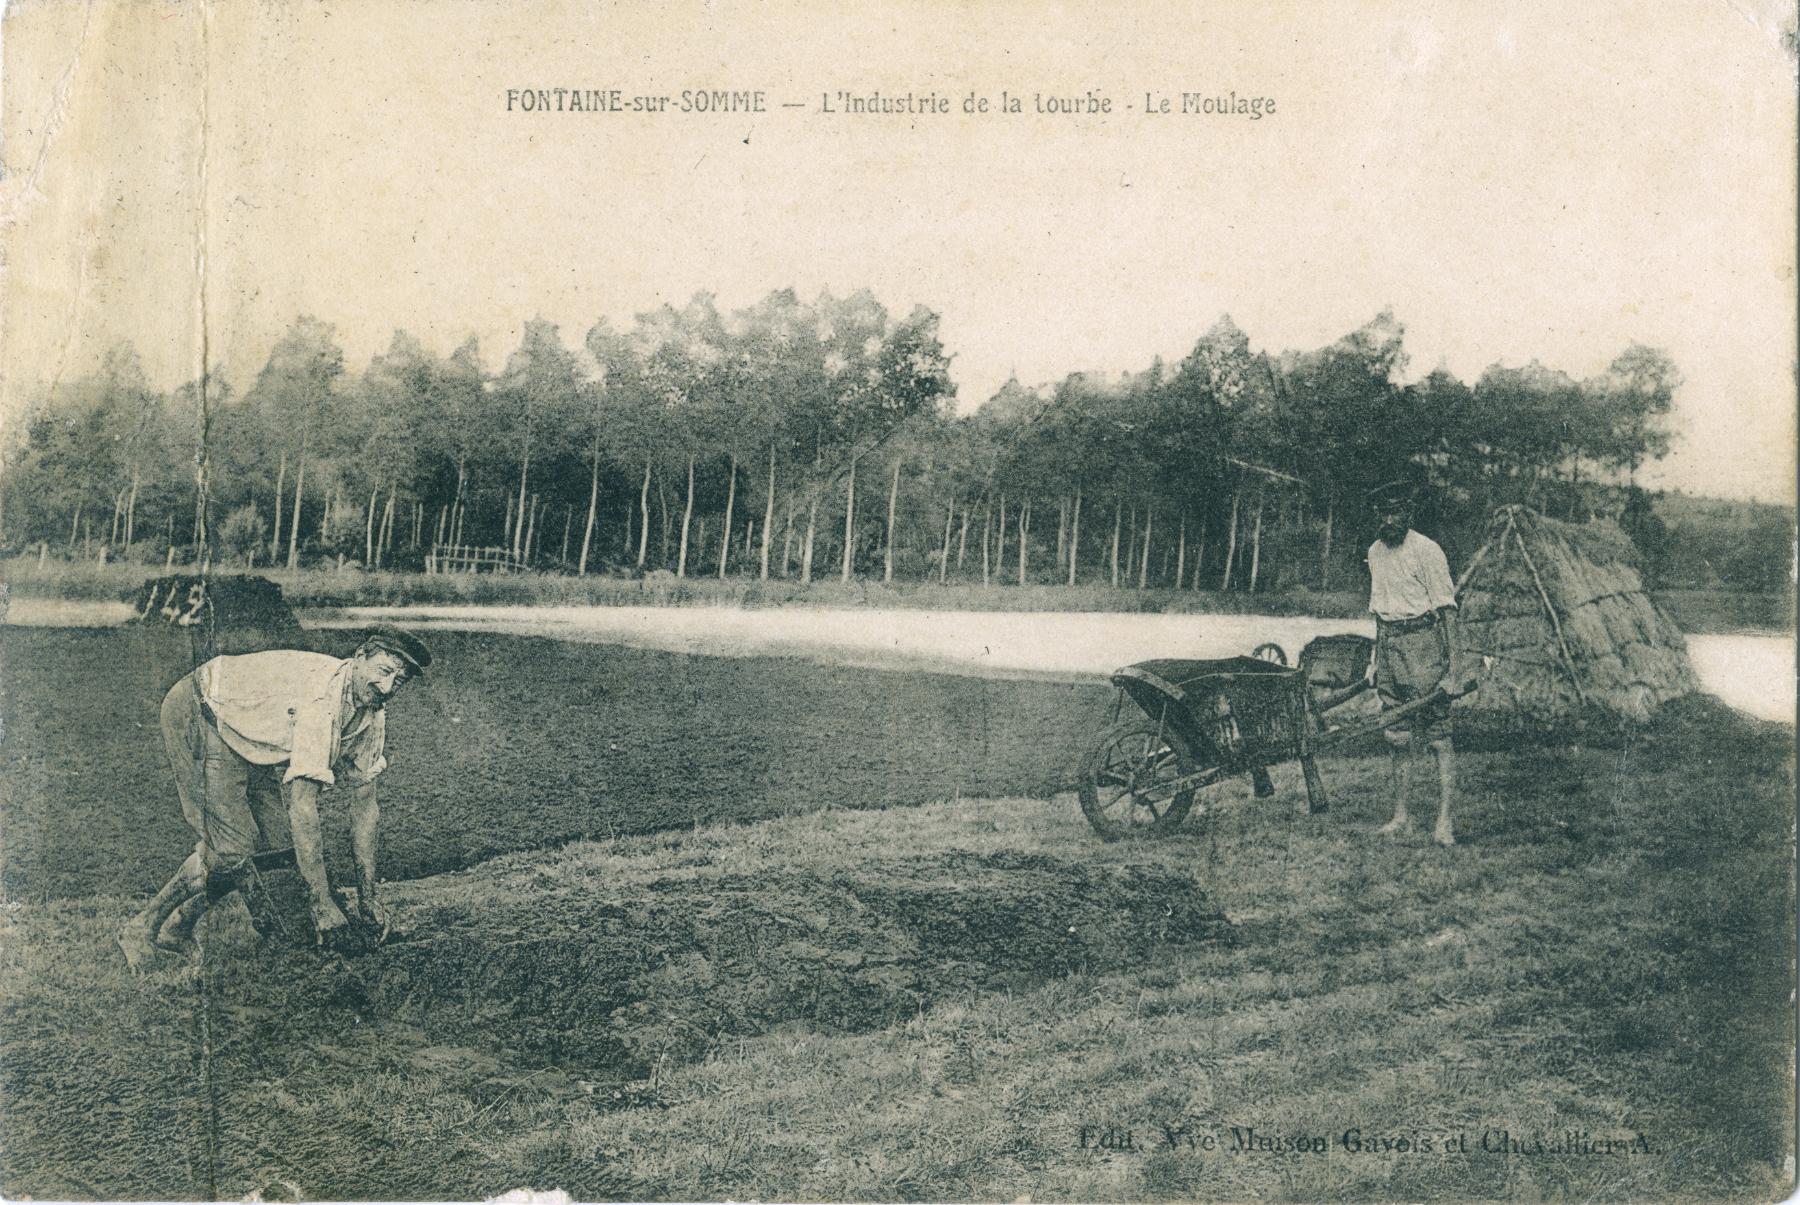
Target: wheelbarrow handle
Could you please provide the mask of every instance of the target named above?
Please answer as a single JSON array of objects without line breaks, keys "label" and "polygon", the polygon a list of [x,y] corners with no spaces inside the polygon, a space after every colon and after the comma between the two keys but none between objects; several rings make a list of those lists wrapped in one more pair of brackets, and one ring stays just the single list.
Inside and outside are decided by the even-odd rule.
[{"label": "wheelbarrow handle", "polygon": [[1328,731],[1315,741],[1315,748],[1343,743],[1384,730],[1429,707],[1460,698],[1477,690],[1478,680],[1471,678],[1455,691],[1436,689],[1427,695],[1381,713],[1377,721],[1352,729],[1336,729]]},{"label": "wheelbarrow handle", "polygon": [[1312,705],[1315,715],[1331,710],[1355,698],[1370,688],[1372,684],[1365,680],[1360,681],[1349,687],[1315,700]]}]

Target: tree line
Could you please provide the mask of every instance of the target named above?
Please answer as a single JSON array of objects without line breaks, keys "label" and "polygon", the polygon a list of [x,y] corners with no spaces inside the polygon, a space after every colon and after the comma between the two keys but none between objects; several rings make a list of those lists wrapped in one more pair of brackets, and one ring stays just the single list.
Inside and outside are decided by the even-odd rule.
[{"label": "tree line", "polygon": [[1259,353],[1227,316],[1211,325],[1182,360],[1115,375],[1079,372],[1041,388],[1010,381],[971,413],[958,414],[937,315],[923,306],[897,317],[866,291],[806,301],[783,289],[744,309],[722,313],[709,295],[639,314],[627,330],[599,321],[571,348],[553,324],[535,319],[496,371],[473,338],[442,357],[402,330],[358,375],[348,372],[333,328],[309,316],[295,320],[241,394],[216,372],[166,393],[152,388],[130,346],[115,347],[91,375],[42,389],[6,443],[0,486],[0,546],[46,555],[271,565],[346,564],[411,570],[454,563],[447,550],[479,547],[511,565],[566,572],[1027,583],[1256,591],[1347,588],[1370,533],[1361,495],[1371,484],[1407,474],[1428,484],[1426,525],[1467,542],[1495,504],[1518,500],[1577,519],[1599,508],[1649,521],[1637,470],[1669,450],[1665,421],[1680,377],[1666,354],[1634,343],[1596,377],[1580,380],[1541,365],[1488,368],[1471,386],[1442,368],[1405,384],[1404,330],[1388,311],[1322,349]]}]

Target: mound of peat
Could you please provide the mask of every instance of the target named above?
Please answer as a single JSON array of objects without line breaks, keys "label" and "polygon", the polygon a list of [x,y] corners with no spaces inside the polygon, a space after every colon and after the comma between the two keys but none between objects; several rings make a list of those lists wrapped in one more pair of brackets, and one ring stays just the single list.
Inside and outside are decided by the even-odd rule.
[{"label": "mound of peat", "polygon": [[[455,898],[408,910],[409,938],[294,985],[317,1006],[415,1026],[433,1041],[498,1048],[616,1081],[642,1078],[657,1062],[697,1059],[723,1040],[798,1022],[840,1032],[868,1031],[913,1015],[938,1000],[1001,986],[1019,986],[1075,971],[1113,971],[1146,964],[1159,947],[1229,939],[1229,926],[1192,878],[1141,865],[1087,865],[1038,854],[952,852],[855,864],[836,872],[753,875],[684,870],[624,885],[576,872],[557,881],[542,875],[527,893],[459,890],[456,878],[430,893]],[[294,952],[271,942],[261,957],[282,960]]]}]

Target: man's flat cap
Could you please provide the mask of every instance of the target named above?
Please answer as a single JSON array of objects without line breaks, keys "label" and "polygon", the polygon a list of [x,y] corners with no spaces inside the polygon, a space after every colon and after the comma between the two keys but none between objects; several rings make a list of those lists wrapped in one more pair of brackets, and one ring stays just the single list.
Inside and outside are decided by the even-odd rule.
[{"label": "man's flat cap", "polygon": [[1402,479],[1397,479],[1377,485],[1367,491],[1366,498],[1369,505],[1377,508],[1385,506],[1410,506],[1415,502],[1417,490],[1413,483]]},{"label": "man's flat cap", "polygon": [[422,640],[410,633],[389,625],[377,625],[366,632],[364,645],[393,653],[407,663],[415,674],[421,673],[432,664],[432,655]]}]

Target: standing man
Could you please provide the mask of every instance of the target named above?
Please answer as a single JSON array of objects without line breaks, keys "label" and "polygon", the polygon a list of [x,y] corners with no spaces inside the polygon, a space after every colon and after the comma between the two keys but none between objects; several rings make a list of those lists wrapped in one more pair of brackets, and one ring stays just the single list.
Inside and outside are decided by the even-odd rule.
[{"label": "standing man", "polygon": [[311,917],[321,942],[348,923],[332,894],[323,862],[317,800],[323,786],[347,789],[361,920],[386,932],[387,920],[375,893],[378,808],[374,782],[385,767],[385,705],[404,684],[432,663],[424,642],[396,628],[376,627],[349,660],[295,649],[216,657],[174,684],[161,706],[161,729],[184,815],[199,837],[196,847],[145,910],[124,924],[117,941],[134,971],[152,960],[157,948],[179,950],[190,944],[194,925],[208,903],[244,885],[253,868],[252,858],[285,808],[298,868],[311,894]]},{"label": "standing man", "polygon": [[1378,538],[1369,548],[1367,558],[1371,583],[1370,609],[1378,619],[1375,649],[1368,671],[1384,711],[1443,691],[1443,698],[1384,731],[1390,746],[1390,788],[1396,802],[1393,818],[1378,831],[1385,835],[1397,834],[1408,825],[1407,794],[1412,747],[1417,733],[1428,743],[1436,757],[1440,807],[1432,838],[1441,846],[1454,845],[1451,815],[1455,779],[1449,696],[1458,688],[1450,674],[1456,609],[1455,588],[1444,553],[1436,542],[1411,528],[1414,491],[1406,482],[1396,481],[1378,486],[1367,495],[1379,524]]}]

